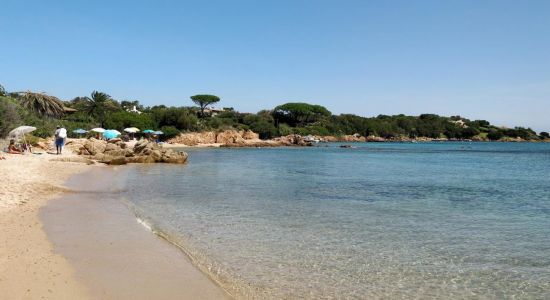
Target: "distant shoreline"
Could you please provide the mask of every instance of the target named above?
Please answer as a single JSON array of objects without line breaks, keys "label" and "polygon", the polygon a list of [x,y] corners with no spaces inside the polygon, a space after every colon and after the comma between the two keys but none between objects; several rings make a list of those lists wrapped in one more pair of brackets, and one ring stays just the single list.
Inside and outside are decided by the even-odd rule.
[{"label": "distant shoreline", "polygon": [[226,147],[230,148],[251,147],[284,147],[293,146],[298,147],[315,145],[334,142],[347,143],[415,143],[438,142],[518,142],[522,143],[529,142],[537,143],[544,142],[550,142],[550,139],[540,140],[525,140],[521,138],[506,138],[494,141],[487,139],[458,139],[436,138],[421,137],[415,138],[402,137],[394,138],[385,138],[377,136],[371,136],[365,137],[358,135],[326,136],[312,136],[314,135],[303,136],[294,134],[270,139],[260,139],[258,134],[248,130],[226,130],[221,132],[212,131],[184,133],[168,140],[164,143],[164,147],[171,148],[186,147],[207,148]]}]

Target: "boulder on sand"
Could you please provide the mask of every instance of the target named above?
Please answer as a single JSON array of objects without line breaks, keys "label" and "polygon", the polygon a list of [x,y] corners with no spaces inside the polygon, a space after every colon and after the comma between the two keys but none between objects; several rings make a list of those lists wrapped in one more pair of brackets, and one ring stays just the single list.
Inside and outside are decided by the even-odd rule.
[{"label": "boulder on sand", "polygon": [[187,162],[187,153],[177,151],[170,149],[165,149],[153,142],[150,142],[146,140],[138,141],[135,145],[133,149],[128,148],[124,142],[118,141],[114,143],[93,139],[88,139],[80,149],[80,155],[89,156],[95,160],[106,164],[115,165],[122,165],[128,163],[174,163],[181,164]]},{"label": "boulder on sand", "polygon": [[96,138],[90,138],[84,143],[83,148],[92,155],[95,155],[99,153],[103,153],[104,152],[107,145],[108,144],[104,141],[95,139]]},{"label": "boulder on sand", "polygon": [[[135,161],[152,162],[175,163],[181,164],[186,162],[188,157],[187,153],[179,151],[175,151],[171,149],[165,149],[161,147],[155,143],[144,140],[136,143],[134,147],[134,157],[139,157],[135,159]],[[138,158],[140,157],[147,157],[146,159]]]}]

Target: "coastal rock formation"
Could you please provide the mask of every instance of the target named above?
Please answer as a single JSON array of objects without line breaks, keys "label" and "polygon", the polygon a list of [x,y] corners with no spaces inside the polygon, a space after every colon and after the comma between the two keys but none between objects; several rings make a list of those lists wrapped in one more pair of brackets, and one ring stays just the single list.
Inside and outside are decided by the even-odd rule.
[{"label": "coastal rock formation", "polygon": [[313,144],[305,140],[302,136],[293,134],[291,135],[275,138],[271,140],[261,140],[258,134],[248,130],[226,130],[219,132],[208,132],[186,133],[182,134],[167,141],[170,144],[178,144],[184,146],[195,146],[199,145],[206,146],[229,147],[268,147],[291,146],[310,146]]},{"label": "coastal rock formation", "polygon": [[261,142],[258,134],[248,130],[243,130],[239,131],[233,130],[227,130],[219,132],[210,131],[206,132],[184,133],[167,141],[170,144],[179,144],[187,146],[206,145],[210,144],[233,145],[244,145],[250,142]]},{"label": "coastal rock formation", "polygon": [[245,140],[242,135],[243,133],[242,131],[238,132],[233,130],[225,130],[227,131],[219,132],[216,136],[216,143],[225,144],[244,144]]},{"label": "coastal rock formation", "polygon": [[181,144],[189,146],[194,146],[200,144],[212,144],[216,143],[216,133],[211,131],[209,132],[184,133],[167,141],[168,143]]},{"label": "coastal rock formation", "polygon": [[155,143],[144,140],[137,142],[131,150],[125,142],[118,140],[112,140],[108,142],[91,138],[84,142],[79,149],[78,154],[89,157],[94,160],[107,164],[114,165],[121,165],[129,163],[170,163],[181,164],[187,162],[188,153],[176,151],[171,149],[165,149]]},{"label": "coastal rock formation", "polygon": [[242,135],[243,139],[248,140],[259,140],[259,134],[254,132],[250,130],[247,130],[242,133]]},{"label": "coastal rock formation", "polygon": [[103,153],[105,151],[107,144],[105,141],[94,139],[96,138],[93,138],[86,140],[83,146],[83,150],[81,147],[81,153],[79,154],[86,155],[95,155],[99,153]]},{"label": "coastal rock formation", "polygon": [[275,138],[272,140],[281,144],[279,145],[286,146],[310,146],[313,144],[309,142],[307,142],[299,135],[293,134],[291,135],[283,136],[281,137]]}]

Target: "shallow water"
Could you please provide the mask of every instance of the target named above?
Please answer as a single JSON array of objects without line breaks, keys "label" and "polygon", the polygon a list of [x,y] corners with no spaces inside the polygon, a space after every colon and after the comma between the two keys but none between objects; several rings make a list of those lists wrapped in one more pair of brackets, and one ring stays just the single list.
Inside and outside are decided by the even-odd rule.
[{"label": "shallow water", "polygon": [[134,166],[128,169],[125,198],[147,224],[184,248],[201,268],[210,274],[235,295],[246,298],[474,298],[517,298],[535,299],[550,298],[550,144],[478,143],[421,143],[413,144],[355,144],[356,148],[343,149],[334,144],[311,148],[217,149],[189,149],[190,160],[187,166],[162,165]]},{"label": "shallow water", "polygon": [[[229,299],[226,293],[201,272],[197,270],[184,254],[172,245],[150,233],[137,223],[134,214],[119,200],[121,196],[126,194],[125,185],[125,172],[120,168],[95,168],[91,171],[73,176],[66,184],[72,191],[49,203],[41,209],[40,214],[43,227],[54,247],[56,253],[63,255],[72,265],[75,278],[84,283],[90,295],[95,299],[130,299],[135,300],[166,299],[195,299],[210,300]],[[0,299],[6,299],[3,294]]]}]

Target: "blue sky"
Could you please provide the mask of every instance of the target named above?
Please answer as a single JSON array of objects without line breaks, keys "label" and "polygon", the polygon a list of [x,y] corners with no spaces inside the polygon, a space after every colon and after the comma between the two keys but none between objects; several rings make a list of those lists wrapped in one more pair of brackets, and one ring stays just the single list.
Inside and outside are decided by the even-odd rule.
[{"label": "blue sky", "polygon": [[140,100],[143,104],[192,105],[188,96],[199,93],[212,93],[221,97],[220,106],[230,106],[242,111],[253,112],[290,101],[301,101],[324,105],[334,113],[352,113],[360,115],[437,113],[444,115],[460,115],[474,119],[486,119],[497,125],[528,126],[538,131],[550,129],[550,1],[475,1],[459,0],[437,1],[343,1],[314,0],[241,1],[49,1],[2,0],[0,23],[0,83],[10,91],[27,90],[44,91],[66,100],[90,94],[92,90],[104,91],[119,100]]}]

